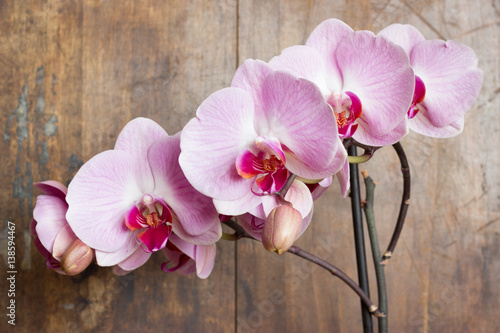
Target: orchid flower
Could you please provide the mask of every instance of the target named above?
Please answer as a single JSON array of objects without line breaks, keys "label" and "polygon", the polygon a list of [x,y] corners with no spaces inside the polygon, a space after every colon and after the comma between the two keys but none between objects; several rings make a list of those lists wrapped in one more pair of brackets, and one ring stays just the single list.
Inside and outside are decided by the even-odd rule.
[{"label": "orchid flower", "polygon": [[414,75],[407,56],[402,48],[368,31],[355,31],[340,20],[332,19],[323,22],[312,32],[304,46],[293,46],[283,50],[282,54],[273,58],[268,64],[275,70],[286,70],[313,82],[318,86],[334,113],[337,122],[340,139],[351,137],[364,144],[372,146],[381,146],[393,144],[407,134],[407,128],[400,124],[405,117],[412,100],[414,87]]},{"label": "orchid flower", "polygon": [[100,153],[83,165],[70,184],[67,197],[69,208],[67,214],[68,221],[76,235],[96,250],[97,263],[102,266],[118,265],[120,271],[130,271],[144,264],[152,253],[165,248],[174,235],[186,242],[198,245],[213,245],[220,237],[222,232],[218,215],[211,200],[194,189],[186,179],[178,163],[180,151],[180,134],[170,136],[157,124],[150,119],[138,118],[128,123],[119,135],[114,149]]},{"label": "orchid flower", "polygon": [[462,132],[464,124],[464,115],[470,108],[479,94],[483,79],[483,72],[478,67],[478,59],[472,49],[455,41],[428,40],[414,27],[410,25],[392,24],[379,32],[379,35],[403,47],[410,59],[410,63],[415,73],[415,88],[413,100],[408,112],[408,125],[414,131],[427,136],[442,138],[454,136]]},{"label": "orchid flower", "polygon": [[[33,219],[31,223],[31,232],[34,237],[34,243],[38,251],[44,256],[48,268],[61,274],[74,275],[80,273],[89,265],[93,258],[93,250],[79,240],[71,228],[66,219],[66,214],[68,207],[66,200],[67,188],[58,182],[49,180],[44,182],[37,183],[34,185],[43,192],[43,195],[39,195],[33,213]],[[78,247],[78,250],[73,250]]]},{"label": "orchid flower", "polygon": [[[225,88],[214,93],[203,102],[198,109],[196,115],[185,127],[181,135],[181,145],[180,164],[190,183],[203,194],[212,197],[219,213],[233,216],[240,215],[256,209],[261,205],[267,208],[267,214],[279,204],[274,194],[281,190],[291,173],[307,179],[322,179],[336,173],[342,166],[346,158],[345,150],[338,139],[337,126],[331,109],[314,83],[298,78],[288,73],[271,70],[269,66],[263,66],[248,74],[256,80],[249,82],[254,90],[248,91],[235,87]],[[292,203],[305,217],[312,211],[312,200],[309,189],[296,179],[292,184],[289,191],[300,193]],[[243,66],[237,71],[248,70],[248,66]]]}]

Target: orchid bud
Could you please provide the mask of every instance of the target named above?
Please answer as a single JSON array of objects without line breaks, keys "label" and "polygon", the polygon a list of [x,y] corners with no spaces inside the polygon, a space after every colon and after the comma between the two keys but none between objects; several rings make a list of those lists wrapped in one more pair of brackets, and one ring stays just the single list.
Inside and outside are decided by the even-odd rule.
[{"label": "orchid bud", "polygon": [[93,260],[94,252],[89,246],[83,243],[80,239],[76,239],[71,245],[64,255],[61,260],[61,268],[64,273],[69,276],[72,276],[80,273],[87,268],[92,261]]},{"label": "orchid bud", "polygon": [[289,249],[298,236],[302,226],[302,216],[299,211],[288,205],[281,205],[272,210],[267,218],[262,231],[262,241],[265,249],[269,251],[273,251],[281,255]]}]

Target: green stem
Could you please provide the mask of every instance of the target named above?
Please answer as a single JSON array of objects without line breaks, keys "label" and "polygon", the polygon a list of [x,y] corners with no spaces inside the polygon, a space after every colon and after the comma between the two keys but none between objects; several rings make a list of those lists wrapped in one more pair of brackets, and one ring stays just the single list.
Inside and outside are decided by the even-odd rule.
[{"label": "green stem", "polygon": [[[366,218],[367,225],[371,246],[374,265],[376,274],[378,297],[379,307],[380,311],[387,315],[388,309],[387,294],[384,267],[380,261],[381,254],[377,235],[374,214],[373,208],[374,202],[374,196],[375,184],[366,171],[362,172],[365,181],[366,195],[366,201],[363,208]],[[379,317],[378,319],[379,333],[388,333],[388,317]]]}]

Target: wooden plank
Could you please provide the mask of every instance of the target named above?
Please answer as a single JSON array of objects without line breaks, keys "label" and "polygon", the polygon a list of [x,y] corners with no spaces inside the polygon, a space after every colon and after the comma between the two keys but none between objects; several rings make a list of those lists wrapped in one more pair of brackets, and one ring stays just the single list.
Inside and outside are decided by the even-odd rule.
[{"label": "wooden plank", "polygon": [[[47,270],[42,258],[33,247],[28,227],[37,192],[31,183],[51,178],[67,184],[80,166],[98,152],[112,148],[120,129],[133,117],[146,116],[163,125],[170,134],[176,133],[195,113],[197,106],[214,90],[224,87],[230,80],[236,65],[236,4],[228,1],[205,2],[201,1],[185,2],[133,1],[115,2],[54,0],[42,3],[30,1],[25,3],[1,2],[0,20],[2,29],[0,58],[1,124],[7,139],[2,141],[2,177],[6,191],[2,192],[1,230],[6,230],[6,219],[17,223],[17,258],[21,271],[17,276],[17,327],[23,331],[151,331],[163,328],[176,332],[234,330],[234,243],[219,243],[216,267],[208,280],[163,273],[159,266],[165,259],[159,253],[143,267],[126,277],[114,277],[107,268],[93,268],[74,278],[64,277]],[[2,255],[7,250],[6,240],[2,238]],[[1,298],[2,309],[7,307],[7,296]],[[1,321],[0,330],[9,327],[5,319]],[[2,293],[6,284],[2,279]]]}]

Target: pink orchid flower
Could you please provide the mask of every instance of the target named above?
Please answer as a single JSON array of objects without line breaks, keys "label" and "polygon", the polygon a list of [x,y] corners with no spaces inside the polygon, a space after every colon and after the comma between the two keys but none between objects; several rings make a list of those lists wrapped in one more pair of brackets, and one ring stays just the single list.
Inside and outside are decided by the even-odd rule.
[{"label": "pink orchid flower", "polygon": [[[43,193],[43,195],[39,195],[33,212],[33,219],[31,223],[31,232],[34,237],[34,243],[37,249],[44,257],[48,268],[62,274],[74,275],[79,273],[85,269],[90,263],[93,257],[93,250],[81,242],[72,230],[66,219],[66,214],[68,207],[66,200],[67,188],[59,182],[49,180],[35,184]],[[67,259],[72,245],[84,250],[76,259],[74,251],[72,251],[71,262],[68,267],[66,257]]]},{"label": "pink orchid flower", "polygon": [[[334,113],[337,122],[340,139],[351,137],[364,144],[372,146],[381,146],[394,144],[409,132],[402,122],[412,101],[415,79],[407,56],[402,48],[368,31],[355,31],[342,21],[335,19],[331,19],[323,22],[313,31],[304,46],[293,46],[283,50],[282,54],[272,59],[269,64],[274,70],[286,70],[313,82],[318,86]],[[242,80],[238,78],[234,83],[239,87]]]},{"label": "pink orchid flower", "polygon": [[[247,75],[256,79],[248,82],[252,89],[248,90],[232,87],[215,92],[204,101],[197,110],[197,117],[192,119],[185,127],[181,135],[181,152],[179,162],[188,179],[193,186],[205,195],[212,197],[219,213],[234,216],[243,214],[255,209],[262,204],[271,210],[278,204],[273,194],[282,189],[291,172],[306,179],[322,179],[336,173],[342,166],[346,158],[345,150],[338,139],[337,126],[331,109],[314,83],[294,76],[285,72],[273,71],[267,66],[261,66]],[[305,218],[312,209],[312,200],[307,187],[298,185],[299,181],[294,181],[290,190],[303,193],[296,196],[298,201],[292,202],[294,206],[301,207]],[[242,66],[238,71],[247,71],[249,66]]]},{"label": "pink orchid flower", "polygon": [[137,118],[128,123],[119,135],[114,149],[103,152],[95,156],[80,169],[69,186],[67,201],[69,205],[67,219],[75,234],[96,250],[97,263],[102,266],[118,265],[120,271],[130,271],[144,264],[153,252],[165,248],[174,235],[186,242],[198,245],[213,245],[220,237],[222,232],[218,215],[211,200],[194,189],[186,179],[178,163],[180,151],[180,134],[170,136],[157,124],[151,120],[143,118]]},{"label": "pink orchid flower", "polygon": [[426,136],[442,138],[454,136],[462,132],[464,124],[464,115],[470,108],[478,96],[483,80],[483,72],[478,67],[478,58],[472,49],[455,41],[428,40],[414,27],[410,25],[392,24],[379,32],[379,35],[403,47],[410,59],[410,63],[415,73],[415,89],[412,104],[408,110],[408,119],[407,123],[412,130]]}]

